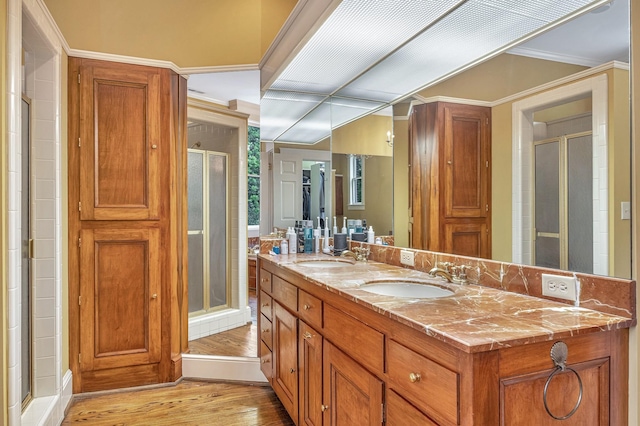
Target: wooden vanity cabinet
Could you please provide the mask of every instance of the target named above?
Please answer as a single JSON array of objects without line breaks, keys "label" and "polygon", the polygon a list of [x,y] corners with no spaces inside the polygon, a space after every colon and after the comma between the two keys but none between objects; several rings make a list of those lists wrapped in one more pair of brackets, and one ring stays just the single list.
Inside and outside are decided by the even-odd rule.
[{"label": "wooden vanity cabinet", "polygon": [[[568,425],[627,425],[628,329],[596,332],[565,338],[471,353],[465,352],[353,302],[266,261],[259,271],[259,304],[267,311],[260,314],[260,329],[272,327],[273,341],[269,348],[268,333],[262,333],[259,348],[263,371],[293,420],[299,425],[437,425],[446,426],[469,425],[559,425],[546,411],[542,399],[545,383],[555,368],[550,356],[551,346],[560,339],[568,346],[567,366],[577,370],[583,384],[582,402],[572,417],[561,423]],[[548,405],[553,414],[563,416],[570,412],[577,401],[579,388],[571,371],[555,374],[548,388]],[[274,305],[270,311],[265,304]]]}]

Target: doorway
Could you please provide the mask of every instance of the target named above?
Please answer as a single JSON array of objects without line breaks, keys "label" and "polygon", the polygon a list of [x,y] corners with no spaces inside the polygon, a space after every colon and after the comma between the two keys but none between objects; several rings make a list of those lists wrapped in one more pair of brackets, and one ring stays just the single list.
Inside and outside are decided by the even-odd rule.
[{"label": "doorway", "polygon": [[31,178],[31,169],[30,165],[31,159],[31,100],[23,94],[21,108],[21,134],[22,152],[21,161],[22,165],[21,174],[21,209],[20,222],[22,246],[21,255],[21,321],[20,325],[21,331],[21,391],[22,405],[23,411],[32,399],[32,321],[31,260],[33,256],[33,241],[31,237]]},{"label": "doorway", "polygon": [[534,142],[533,217],[533,263],[538,266],[588,273],[593,273],[593,196],[592,181],[593,177],[591,113],[544,122],[536,120],[539,138]]}]

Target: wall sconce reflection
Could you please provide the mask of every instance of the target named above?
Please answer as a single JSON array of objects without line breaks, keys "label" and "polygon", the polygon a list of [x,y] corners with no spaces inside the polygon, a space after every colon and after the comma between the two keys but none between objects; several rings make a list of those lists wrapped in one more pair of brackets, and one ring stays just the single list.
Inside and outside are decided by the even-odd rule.
[{"label": "wall sconce reflection", "polygon": [[393,145],[393,140],[394,136],[391,131],[387,131],[387,137],[386,141],[388,145],[388,146],[392,147]]}]

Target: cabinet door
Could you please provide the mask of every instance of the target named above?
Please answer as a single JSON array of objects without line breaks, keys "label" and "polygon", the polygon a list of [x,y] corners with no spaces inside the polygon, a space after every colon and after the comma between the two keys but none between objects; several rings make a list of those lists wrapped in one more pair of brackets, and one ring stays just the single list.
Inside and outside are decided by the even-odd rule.
[{"label": "cabinet door", "polygon": [[293,420],[298,417],[298,357],[297,346],[298,342],[297,337],[297,319],[278,303],[274,303],[273,332],[273,360],[274,366],[272,384],[273,388]]},{"label": "cabinet door", "polygon": [[323,378],[324,425],[333,425],[367,426],[383,424],[383,382],[373,375],[352,359],[328,342],[325,341],[323,351]]},{"label": "cabinet door", "polygon": [[[560,421],[553,419],[545,410],[543,398],[545,384],[552,370],[534,373],[501,380],[500,392],[501,404],[501,425],[518,426],[540,425],[539,426],[560,424],[568,426],[597,425],[609,425],[609,359],[605,358],[569,366],[577,371],[581,378],[583,386],[583,394],[581,403],[575,414],[566,420]],[[571,371],[567,370],[554,376],[549,384],[547,392],[547,401],[550,412],[559,417],[564,416],[571,412],[579,398],[579,384],[577,378]]]},{"label": "cabinet door", "polygon": [[80,317],[83,332],[80,338],[80,371],[90,371],[160,362],[161,346],[160,241],[159,229],[88,229],[81,231],[80,266]]},{"label": "cabinet door", "polygon": [[80,220],[138,220],[159,219],[160,188],[159,164],[160,160],[160,76],[157,70],[145,67],[119,66],[114,64],[109,66],[88,65],[80,67],[80,180]]},{"label": "cabinet door", "polygon": [[487,258],[489,255],[487,226],[485,222],[475,223],[445,223],[444,228],[444,252],[458,255],[474,257]]},{"label": "cabinet door", "polygon": [[444,132],[443,156],[444,184],[443,192],[444,196],[444,217],[486,217],[488,212],[489,164],[489,145],[490,137],[489,118],[490,110],[487,108],[456,104],[442,104]]},{"label": "cabinet door", "polygon": [[301,320],[299,323],[299,391],[299,425],[319,426],[322,425],[322,355],[323,337]]}]

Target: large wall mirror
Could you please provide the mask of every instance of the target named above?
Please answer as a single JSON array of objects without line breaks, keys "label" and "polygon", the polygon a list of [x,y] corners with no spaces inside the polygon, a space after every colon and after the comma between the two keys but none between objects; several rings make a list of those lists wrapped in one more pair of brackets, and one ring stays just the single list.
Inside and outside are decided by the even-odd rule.
[{"label": "large wall mirror", "polygon": [[[393,234],[396,246],[411,246],[411,224],[409,174],[409,117],[415,105],[433,102],[451,102],[482,106],[491,108],[491,252],[490,258],[501,261],[530,264],[628,278],[631,274],[631,248],[628,204],[631,200],[629,73],[629,1],[618,0],[585,13],[486,61],[482,61],[401,100],[396,100],[351,120],[345,120],[333,113],[330,140],[325,139],[319,144],[302,143],[300,149],[331,149],[331,165],[336,183],[331,216],[350,218],[366,218],[377,234]],[[359,163],[364,165],[363,206],[351,194],[355,188],[353,170]],[[623,32],[626,43],[605,42],[611,34],[610,27]],[[340,97],[325,97],[324,104],[340,103]],[[551,41],[558,52],[553,55],[545,51]],[[363,101],[375,98],[362,91],[357,96]],[[580,29],[590,30],[590,35],[577,35]],[[268,104],[263,103],[263,116],[268,113]],[[603,42],[591,42],[593,37],[601,37]],[[562,232],[566,241],[557,240]],[[544,197],[553,198],[550,204]]]}]

